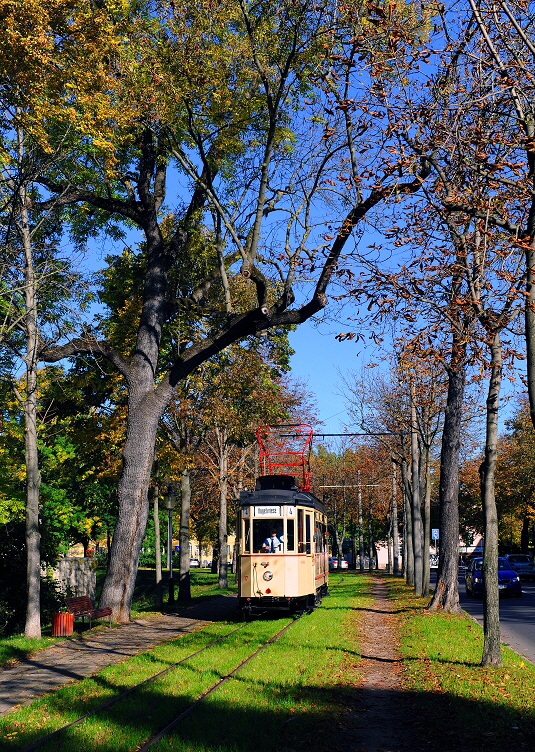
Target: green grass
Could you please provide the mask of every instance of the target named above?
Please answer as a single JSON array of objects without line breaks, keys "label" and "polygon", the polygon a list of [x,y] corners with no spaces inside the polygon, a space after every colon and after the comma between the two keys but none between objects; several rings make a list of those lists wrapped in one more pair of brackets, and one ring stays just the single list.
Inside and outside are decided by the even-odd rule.
[{"label": "green grass", "polygon": [[330,581],[336,583],[332,594],[316,612],[299,620],[279,641],[269,647],[240,671],[238,675],[212,696],[153,750],[161,752],[171,749],[175,752],[251,752],[271,752],[275,748],[279,752],[302,750],[322,752],[331,747],[337,748],[337,721],[341,718],[358,678],[356,666],[360,659],[356,642],[358,613],[353,609],[371,602],[363,595],[368,581],[351,575],[333,575]]},{"label": "green grass", "polygon": [[[155,569],[138,569],[132,604],[132,616],[136,618],[156,612],[156,598]],[[200,599],[216,595],[229,594],[237,594],[237,588],[234,575],[229,574],[229,586],[226,590],[218,588],[218,575],[211,573],[207,570],[199,569],[190,571],[191,589],[191,595],[193,603]],[[168,602],[168,570],[164,569],[162,573],[163,611],[175,610],[191,603],[186,604],[176,601],[170,606]],[[97,593],[100,592],[105,575],[105,570],[97,570]],[[175,573],[175,594],[178,594],[178,573]]]},{"label": "green grass", "polygon": [[[445,733],[458,733],[465,748],[473,752],[503,752],[504,748],[516,750],[532,749],[535,732],[535,667],[507,647],[502,647],[503,667],[493,668],[480,666],[483,646],[483,629],[466,615],[459,616],[425,612],[423,608],[429,600],[417,599],[401,581],[389,578],[389,586],[400,608],[404,609],[402,619],[402,653],[407,669],[407,690],[413,692],[424,718],[433,717],[434,733],[441,727]],[[452,717],[457,720],[457,730],[452,730]]]},{"label": "green grass", "polygon": [[20,635],[16,635],[9,637],[0,639],[0,666],[8,665],[25,659],[39,651],[48,647],[58,642],[58,638],[44,637],[37,639],[30,639]]},{"label": "green grass", "polygon": [[[0,639],[0,666],[5,666],[29,658],[39,651],[64,640],[71,638],[50,637],[51,625],[44,624],[42,631],[44,636],[39,639],[29,639],[20,634]],[[224,590],[218,588],[218,576],[205,570],[191,572],[191,588],[192,600],[187,604],[182,604],[178,601],[170,607],[165,603],[163,611],[175,610],[186,606],[193,605],[208,597],[224,594],[235,594],[237,590],[233,574],[229,576],[229,588]],[[150,569],[139,569],[137,578],[131,613],[133,618],[143,618],[162,612],[156,611],[155,586],[155,571]],[[90,630],[78,620],[76,627],[78,631],[73,635],[73,639]],[[97,592],[100,592],[105,573],[104,571],[97,571]],[[164,592],[167,599],[167,575],[164,569]],[[103,628],[98,624],[92,631]]]},{"label": "green grass", "polygon": [[[200,752],[250,752],[253,732],[255,751],[272,750],[275,737],[278,750],[325,750],[333,732],[331,725],[324,736],[325,721],[342,711],[346,694],[357,680],[356,661],[356,623],[366,602],[364,579],[349,575],[335,575],[333,593],[318,610],[294,623],[282,639],[255,658],[194,714],[173,735],[173,749]],[[227,675],[240,661],[291,620],[285,619],[253,620],[223,644],[214,646],[98,716],[87,720],[41,748],[44,752],[59,749],[66,751],[131,752],[220,678]],[[20,750],[45,734],[68,723],[104,702],[118,691],[132,686],[235,628],[237,624],[219,623],[106,669],[95,676],[64,688],[0,719],[0,750]]]}]

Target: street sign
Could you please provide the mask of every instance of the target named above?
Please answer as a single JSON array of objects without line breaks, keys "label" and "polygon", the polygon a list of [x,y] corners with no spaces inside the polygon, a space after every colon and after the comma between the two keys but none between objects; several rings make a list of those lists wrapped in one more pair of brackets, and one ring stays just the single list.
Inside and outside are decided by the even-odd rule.
[{"label": "street sign", "polygon": [[432,532],[432,540],[438,540],[439,538],[439,529],[432,529],[431,534]]}]

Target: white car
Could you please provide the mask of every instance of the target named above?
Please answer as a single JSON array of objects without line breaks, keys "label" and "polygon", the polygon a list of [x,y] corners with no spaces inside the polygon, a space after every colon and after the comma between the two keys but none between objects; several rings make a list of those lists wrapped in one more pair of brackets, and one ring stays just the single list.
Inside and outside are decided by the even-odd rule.
[{"label": "white car", "polygon": [[535,565],[531,556],[527,554],[506,554],[504,557],[511,565],[514,570],[518,573],[520,579],[530,580],[535,580]]}]

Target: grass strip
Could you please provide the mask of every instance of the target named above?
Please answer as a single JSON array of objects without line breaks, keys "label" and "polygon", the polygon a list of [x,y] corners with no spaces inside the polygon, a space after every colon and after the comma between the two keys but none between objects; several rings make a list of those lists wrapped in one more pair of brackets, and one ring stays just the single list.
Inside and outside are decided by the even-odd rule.
[{"label": "grass strip", "polygon": [[[191,605],[210,596],[237,593],[237,586],[233,575],[229,575],[229,587],[225,589],[218,588],[218,573],[214,574],[207,570],[190,570],[190,586],[192,600]],[[132,611],[133,618],[143,617],[144,612],[154,612],[156,605],[155,578],[155,569],[139,569],[137,574]],[[164,596],[167,600],[167,586],[168,570],[163,570],[162,575]],[[106,571],[98,571],[97,576],[97,591],[100,591]],[[178,607],[183,607],[180,603],[170,605],[165,601],[164,610],[174,610]]]},{"label": "grass strip", "polygon": [[[395,598],[402,611],[401,649],[406,668],[406,689],[413,693],[424,725],[429,733],[429,716],[433,717],[433,733],[459,734],[462,748],[475,752],[502,752],[506,748],[517,750],[533,750],[535,734],[535,667],[509,648],[502,646],[503,667],[484,667],[480,665],[483,647],[483,629],[466,614],[456,615],[428,612],[424,610],[430,599],[418,599],[400,579],[387,578],[391,595]],[[452,730],[452,715],[457,721],[457,729]]]},{"label": "grass strip", "polygon": [[276,642],[268,647],[170,733],[169,737],[153,747],[156,752],[249,752],[253,749],[257,752],[293,752],[301,750],[322,752],[339,745],[337,720],[342,714],[359,677],[357,667],[360,657],[355,658],[357,646],[357,627],[361,609],[372,602],[366,594],[370,579],[349,574],[331,576],[331,597],[325,599],[321,608],[301,619]]},{"label": "grass strip", "polygon": [[[0,667],[10,665],[33,656],[39,651],[68,639],[77,638],[88,633],[88,628],[75,632],[71,638],[50,637],[51,625],[43,625],[43,638],[35,639],[26,638],[20,634],[0,639]],[[160,615],[162,611],[155,611],[155,571],[150,569],[140,569],[138,573],[131,614],[133,618],[147,618]],[[191,572],[191,588],[192,600],[186,605],[193,606],[211,596],[226,594],[234,594],[238,591],[236,585],[231,582],[228,589],[223,590],[218,587],[218,575],[205,570]],[[102,587],[105,571],[97,571],[98,589]],[[174,611],[182,605],[176,603],[170,608]],[[92,631],[102,628],[102,624],[98,623]],[[82,624],[78,620],[77,629]]]},{"label": "grass strip", "polygon": [[58,643],[58,638],[47,637],[39,638],[25,638],[22,634],[14,636],[0,639],[0,666],[6,666],[20,661],[25,659],[39,651]]},{"label": "grass strip", "polygon": [[[335,595],[325,600],[322,608],[294,624],[283,640],[267,650],[273,657],[249,674],[245,672],[229,684],[241,688],[243,696],[239,707],[250,733],[241,749],[251,750],[250,730],[258,709],[266,719],[266,728],[275,721],[286,730],[295,725],[297,736],[308,733],[309,720],[323,719],[343,703],[343,673],[348,670],[347,681],[352,684],[356,679],[352,653],[355,648],[354,612],[356,577],[337,576],[343,582],[334,589]],[[227,641],[213,647],[122,701],[67,731],[39,748],[46,752],[60,748],[64,752],[83,750],[105,752],[130,752],[187,706],[287,623],[289,619],[255,620]],[[0,720],[0,750],[21,750],[46,734],[71,722],[109,699],[116,693],[132,686],[185,657],[216,637],[231,631],[233,625],[219,623],[98,672],[97,676],[67,686]],[[235,706],[233,699],[223,700],[221,726],[226,729],[234,717],[228,705]],[[200,724],[197,730],[208,734],[214,722]],[[273,683],[270,679],[272,660],[277,664]],[[216,749],[210,741],[206,747],[194,745],[191,749]],[[308,749],[321,749],[309,744]]]},{"label": "grass strip", "polygon": [[[208,626],[202,630],[157,647],[145,653],[133,657],[121,663],[107,667],[94,676],[68,685],[0,719],[0,749],[22,749],[43,736],[79,718],[118,694],[134,686],[188,656],[218,638],[232,631],[237,625],[226,623],[217,623]],[[187,662],[181,670],[190,674],[196,667]],[[66,737],[61,737],[55,741],[56,749],[60,741],[62,749]],[[105,713],[109,716],[112,712],[111,708]]]}]

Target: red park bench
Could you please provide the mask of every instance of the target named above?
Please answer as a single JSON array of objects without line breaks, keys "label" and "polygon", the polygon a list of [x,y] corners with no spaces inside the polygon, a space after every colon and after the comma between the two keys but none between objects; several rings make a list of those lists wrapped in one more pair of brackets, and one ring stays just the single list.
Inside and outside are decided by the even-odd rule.
[{"label": "red park bench", "polygon": [[95,608],[93,605],[89,596],[77,596],[79,597],[66,598],[65,600],[68,611],[76,617],[81,617],[85,623],[85,618],[89,619],[90,628],[93,619],[98,619],[107,616],[109,617],[109,624],[111,627],[111,620],[112,608]]}]

